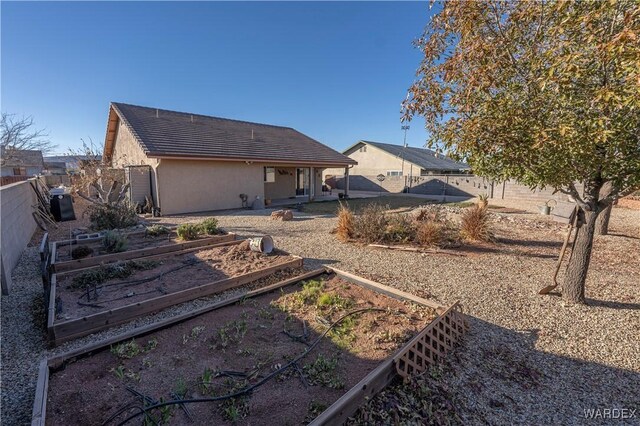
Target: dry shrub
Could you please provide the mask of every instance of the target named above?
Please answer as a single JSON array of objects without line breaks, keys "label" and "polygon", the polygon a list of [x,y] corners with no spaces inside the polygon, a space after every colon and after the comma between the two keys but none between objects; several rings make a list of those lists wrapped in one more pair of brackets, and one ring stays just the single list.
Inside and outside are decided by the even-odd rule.
[{"label": "dry shrub", "polygon": [[341,204],[338,213],[338,224],[335,230],[338,240],[345,242],[351,240],[354,236],[354,216],[353,211],[346,206]]},{"label": "dry shrub", "polygon": [[489,213],[487,208],[479,205],[476,205],[467,209],[461,215],[460,235],[464,240],[473,241],[483,241],[487,242],[493,240],[493,234],[491,228]]},{"label": "dry shrub", "polygon": [[374,203],[364,207],[361,214],[354,217],[354,236],[359,239],[367,243],[374,243],[383,242],[385,239],[385,235],[388,223],[388,219],[385,215],[385,211],[389,208]]},{"label": "dry shrub", "polygon": [[418,222],[432,221],[436,222],[440,222],[444,221],[445,217],[442,210],[439,206],[432,206],[428,208],[421,208],[415,215],[415,220]]},{"label": "dry shrub", "polygon": [[385,242],[407,242],[414,239],[416,232],[416,228],[413,219],[407,214],[393,214],[388,217],[384,237]]},{"label": "dry shrub", "polygon": [[416,228],[416,235],[415,239],[420,245],[425,246],[436,247],[441,246],[444,238],[444,227],[441,223],[434,221],[423,221],[419,222]]}]

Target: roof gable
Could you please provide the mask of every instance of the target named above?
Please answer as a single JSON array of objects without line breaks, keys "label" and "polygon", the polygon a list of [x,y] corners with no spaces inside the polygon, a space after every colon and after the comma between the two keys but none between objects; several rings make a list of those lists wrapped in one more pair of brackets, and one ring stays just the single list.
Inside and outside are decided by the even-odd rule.
[{"label": "roof gable", "polygon": [[147,156],[162,158],[170,157],[208,159],[243,160],[340,165],[356,164],[354,160],[289,127],[276,126],[195,114],[171,111],[112,102],[105,146],[105,152],[108,158],[112,151],[116,132],[113,124],[115,115],[127,126],[139,143]]},{"label": "roof gable", "polygon": [[29,150],[7,149],[4,147],[0,147],[0,157],[6,159],[4,167],[43,167],[44,163],[42,151],[38,150]]}]

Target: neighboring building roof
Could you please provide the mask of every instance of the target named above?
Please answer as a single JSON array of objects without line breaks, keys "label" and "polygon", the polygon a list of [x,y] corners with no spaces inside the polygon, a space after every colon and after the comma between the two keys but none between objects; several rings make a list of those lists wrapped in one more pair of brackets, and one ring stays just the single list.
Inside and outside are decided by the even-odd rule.
[{"label": "neighboring building roof", "polygon": [[434,151],[424,148],[420,148],[398,145],[363,140],[344,151],[345,154],[355,148],[360,144],[368,144],[384,151],[394,156],[402,158],[426,170],[437,170],[454,171],[469,170],[470,168],[467,164],[463,163],[457,162],[441,154],[438,154]]},{"label": "neighboring building roof", "polygon": [[66,162],[62,161],[45,161],[45,167],[49,169],[55,168],[66,169]]},{"label": "neighboring building roof", "polygon": [[43,167],[44,163],[42,152],[39,150],[17,150],[13,149],[7,150],[3,147],[0,147],[0,157],[4,160],[6,157],[6,161],[3,161],[3,167]]},{"label": "neighboring building roof", "polygon": [[88,160],[93,159],[101,161],[102,156],[100,155],[93,156],[81,155],[58,155],[56,156],[48,156],[44,157],[44,161],[48,163],[53,162],[64,162],[67,169],[79,169],[79,162]]},{"label": "neighboring building roof", "polygon": [[341,165],[357,164],[354,160],[291,128],[159,109],[112,102],[111,106],[104,153],[107,158],[111,155],[115,138],[115,115],[129,128],[140,144],[147,156],[161,158],[203,158],[233,160]]}]

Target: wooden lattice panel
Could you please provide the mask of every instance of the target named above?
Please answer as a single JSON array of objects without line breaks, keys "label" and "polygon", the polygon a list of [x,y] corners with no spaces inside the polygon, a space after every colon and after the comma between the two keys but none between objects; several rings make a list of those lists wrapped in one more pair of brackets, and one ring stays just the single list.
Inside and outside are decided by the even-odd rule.
[{"label": "wooden lattice panel", "polygon": [[468,328],[464,315],[460,306],[456,303],[449,308],[426,327],[406,345],[404,349],[394,357],[394,364],[399,375],[406,379],[412,375],[419,374],[440,361],[459,341]]}]

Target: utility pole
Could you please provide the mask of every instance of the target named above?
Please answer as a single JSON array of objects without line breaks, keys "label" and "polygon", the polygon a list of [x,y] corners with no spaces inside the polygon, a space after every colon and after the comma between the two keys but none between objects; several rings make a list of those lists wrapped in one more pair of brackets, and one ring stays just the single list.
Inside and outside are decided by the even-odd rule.
[{"label": "utility pole", "polygon": [[408,125],[403,125],[402,127],[401,125],[401,130],[404,130],[404,138],[402,151],[401,155],[402,161],[401,173],[405,182],[405,183],[403,191],[404,193],[407,187],[407,181],[405,176],[404,175],[404,152],[406,148],[406,138],[407,132],[410,128],[410,126]]}]

